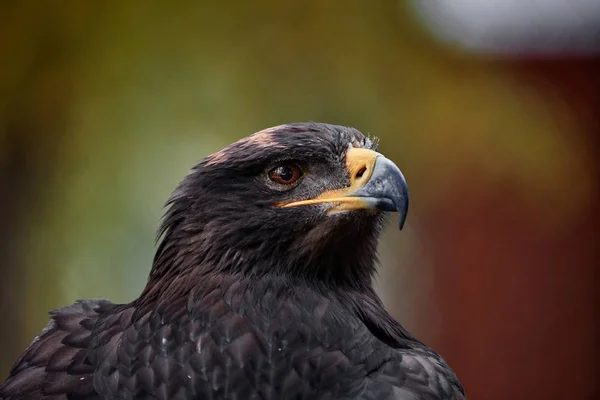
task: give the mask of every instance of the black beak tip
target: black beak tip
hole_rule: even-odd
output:
[[[394,201],[396,206],[396,210],[399,215],[399,230],[402,230],[405,224],[407,218],[409,207],[409,200],[410,200],[407,182],[406,181],[403,175],[396,166],[395,173],[395,182],[396,186],[395,195]]]
[[[405,224],[407,216],[408,211],[409,201],[408,194],[406,194],[407,196],[405,200],[405,203],[403,207],[398,208],[399,220],[399,230],[402,230]]]

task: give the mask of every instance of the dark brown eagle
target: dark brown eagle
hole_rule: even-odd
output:
[[[0,389],[1,399],[369,399],[464,399],[464,391],[455,374],[435,351],[418,341],[387,313],[372,286],[378,237],[384,224],[384,212],[398,211],[402,227],[409,206],[405,179],[396,165],[376,151],[376,143],[352,128],[316,123],[300,123],[277,126],[256,133],[208,157],[192,169],[172,195],[160,231],[161,238],[146,287],[139,297],[128,304],[114,304],[105,300],[82,300],[51,312],[51,321],[19,358]]]

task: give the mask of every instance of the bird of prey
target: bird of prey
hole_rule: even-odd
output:
[[[146,287],[138,298],[127,304],[115,304],[105,300],[83,300],[51,312],[51,321],[19,358],[0,388],[0,398],[5,400],[36,399],[332,399],[465,399],[464,391],[454,372],[435,351],[417,340],[387,313],[372,286],[378,238],[387,212],[398,211],[401,228],[407,215],[409,197],[405,180],[397,166],[377,151],[377,143],[353,128],[311,122],[287,124],[257,132],[204,159],[190,171],[171,196],[159,233],[160,240]]]

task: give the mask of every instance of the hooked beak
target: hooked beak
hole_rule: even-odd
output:
[[[391,161],[379,153],[368,149],[352,148],[346,152],[346,166],[350,175],[351,185],[344,189],[325,191],[316,198],[292,202],[282,205],[282,207],[292,207],[304,205],[324,203],[335,203],[328,211],[336,211],[366,209],[374,209],[386,212],[398,211],[399,215],[399,228],[402,229],[406,219],[409,203],[408,187],[405,179],[398,167]]]

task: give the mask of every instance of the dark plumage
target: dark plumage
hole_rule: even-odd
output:
[[[464,392],[456,376],[437,353],[414,338],[386,312],[372,287],[378,236],[383,226],[383,211],[399,210],[403,222],[408,203],[405,182],[395,164],[374,152],[376,144],[354,129],[324,124],[306,123],[272,127],[242,140],[207,158],[195,167],[173,193],[160,232],[161,238],[146,288],[140,296],[129,304],[114,304],[104,300],[85,300],[51,312],[51,321],[18,360],[0,389],[0,399],[464,399]]]

